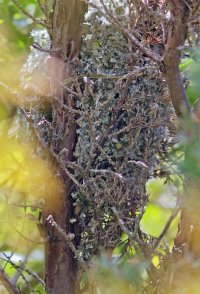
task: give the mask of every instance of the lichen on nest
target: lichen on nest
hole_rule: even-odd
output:
[[[137,48],[130,47],[127,40],[117,28],[109,23],[104,23],[100,14],[94,11],[87,20],[91,31],[83,38],[80,65],[76,70],[82,92],[82,99],[77,99],[76,107],[84,113],[77,119],[78,129],[78,140],[74,154],[79,168],[74,170],[74,176],[82,185],[81,191],[75,187],[72,196],[74,198],[75,214],[74,218],[77,223],[78,230],[82,234],[79,248],[86,260],[103,248],[113,248],[120,243],[121,233],[120,224],[116,225],[117,219],[113,212],[113,208],[119,212],[119,216],[126,228],[131,232],[138,231],[138,223],[147,201],[147,197],[145,189],[145,184],[159,162],[158,153],[168,147],[168,126],[173,114],[171,104],[164,99],[165,90],[165,84],[159,74],[156,66],[140,53],[137,55],[132,53]]]

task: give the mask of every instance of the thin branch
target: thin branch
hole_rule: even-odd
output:
[[[22,267],[15,264],[15,265],[12,264],[13,267],[15,267],[15,268],[25,272],[30,276],[37,280],[43,287],[45,287],[45,283],[44,282],[39,276],[36,272],[34,272],[31,270],[24,267],[22,269]]]
[[[32,49],[33,48],[41,52],[50,53],[51,53],[51,55],[58,55],[63,52],[62,51],[61,49],[46,49],[41,46],[40,45],[40,44],[36,42],[32,45]]]
[[[35,23],[41,25],[45,27],[45,21],[41,19],[36,18],[23,8],[21,4],[16,0],[11,0],[21,11],[21,12],[29,18]]]
[[[94,169],[90,169],[90,172],[103,174],[104,175],[109,174],[114,176],[115,177],[119,178],[121,180],[127,181],[127,179],[122,176],[122,174],[115,172],[111,170],[102,169],[100,170]]]
[[[120,30],[121,30],[126,37],[131,40],[134,45],[143,53],[152,60],[158,64],[160,64],[162,61],[162,57],[159,55],[153,53],[153,51],[152,51],[146,47],[135,37],[125,28],[122,25],[114,16],[109,10],[106,6],[103,0],[100,0],[101,5],[102,4],[104,11],[97,6],[93,4],[91,5],[102,12],[101,13],[107,18],[109,17],[110,21]]]
[[[7,90],[9,92],[14,95],[15,95],[19,94],[7,85],[0,81],[0,86],[1,86]]]
[[[149,7],[150,6],[146,4],[142,1],[139,1],[139,5],[144,8],[146,13],[150,15],[149,16],[153,17],[157,22],[159,21],[163,21],[169,23],[169,20],[164,13],[163,15],[162,13],[155,10],[153,10]]]
[[[5,259],[7,262],[8,263],[19,272],[22,279],[24,280],[25,284],[27,284],[28,288],[31,289],[31,286],[29,282],[26,278],[24,274],[23,275],[23,271],[19,268],[17,268],[15,263],[13,261],[12,263],[11,257],[13,256],[7,256],[4,252],[3,255],[7,258]]]
[[[29,242],[36,244],[44,244],[44,242],[38,241],[31,239],[26,236],[16,228],[16,227],[13,223],[11,219],[12,219],[12,213],[11,215],[8,201],[8,198],[5,194],[7,208],[8,216],[8,220],[9,224],[14,231],[19,234],[20,237]]]
[[[41,147],[46,151],[53,157],[51,158],[55,158],[60,165],[60,166],[65,173],[73,182],[77,187],[81,188],[81,185],[70,172],[65,165],[66,164],[62,162],[64,161],[60,158],[62,154],[62,152],[58,155],[51,149],[49,150],[45,144],[43,144],[42,140],[41,142],[41,138],[36,128],[34,127],[33,122],[30,116],[26,113],[25,109],[21,106],[20,107],[20,108],[23,112],[27,120],[28,121],[30,122],[33,128],[34,132],[38,139],[41,144]],[[23,236],[21,237],[25,238],[25,236]],[[70,110],[72,110],[71,107]],[[40,244],[39,241],[38,243]],[[64,108],[66,108],[65,106]]]
[[[18,265],[13,262],[9,256],[8,256],[4,253],[5,258],[1,258],[2,260],[7,262],[9,264],[14,268],[16,269],[18,273],[22,276],[23,275],[22,273],[23,271],[27,273],[29,275],[36,279],[44,288],[45,286],[45,285],[44,281],[40,278],[38,274],[27,268],[23,265]]]
[[[130,241],[133,243],[134,239],[133,241],[134,236],[132,232],[127,229],[129,228],[126,228],[126,227],[122,219],[121,219],[117,210],[115,207],[112,207],[112,210],[117,220],[119,225],[124,233],[126,233]]]
[[[0,270],[0,281],[5,288],[8,292],[10,294],[19,294],[19,291],[17,289],[11,282],[8,278],[6,274],[5,273],[1,267]]]
[[[83,269],[87,271],[87,267],[84,261],[80,255],[79,251],[78,251],[72,242],[73,238],[74,240],[75,235],[70,233],[67,235],[63,229],[55,222],[52,215],[49,215],[45,221],[48,225],[50,225],[55,228],[57,234],[62,240],[66,242],[74,254],[75,257],[78,261],[82,267]]]
[[[172,222],[179,212],[180,211],[180,207],[178,206],[176,206],[168,220],[163,230],[157,239],[153,247],[155,249],[157,248],[163,238],[166,234]]]
[[[48,16],[48,11],[46,11],[44,6],[41,1],[42,0],[37,0],[38,4],[38,5],[40,9],[44,14],[46,16]]]
[[[53,152],[51,152],[52,154],[57,160],[59,162],[62,169],[65,173],[73,182],[77,187],[81,188],[81,185],[70,172],[69,170],[68,172],[68,170],[59,155],[58,155]]]
[[[16,274],[12,277],[12,280],[11,280],[14,285],[16,285],[18,280],[23,273],[25,266],[27,262],[27,255],[25,255],[25,257],[23,261],[20,261],[20,266],[18,266]],[[9,258],[9,260],[8,263],[10,260]]]

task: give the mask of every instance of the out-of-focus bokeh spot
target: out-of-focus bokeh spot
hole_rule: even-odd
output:
[[[24,144],[14,139],[10,139],[6,137],[1,136],[0,139],[1,150],[0,157],[0,187],[2,188],[16,191],[18,193],[22,193],[25,195],[31,195],[39,199],[44,199],[49,198],[52,202],[52,207],[57,203],[57,198],[62,192],[62,185],[60,181],[52,164],[48,160],[44,160],[39,156],[35,154],[32,146],[28,144]]]

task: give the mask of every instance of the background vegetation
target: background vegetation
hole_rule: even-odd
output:
[[[20,98],[15,98],[21,83],[22,68],[27,59],[33,39],[32,29],[41,29],[40,25],[36,26],[11,0],[0,0],[0,69],[0,168],[0,248],[1,280],[0,293],[7,293],[5,289],[6,280],[8,277],[13,286],[9,293],[16,290],[20,293],[45,293],[43,277],[44,271],[43,236],[42,226],[41,207],[44,201],[44,196],[53,199],[55,194],[59,193],[62,185],[54,176],[55,168],[52,163],[42,156],[42,149],[38,147],[36,135],[32,130],[28,118],[23,116],[19,106],[21,102]],[[166,151],[166,157],[162,154],[159,165],[147,183],[146,188],[149,199],[145,206],[145,211],[140,222],[140,228],[147,242],[151,243],[152,253],[145,257],[140,250],[136,250],[137,246],[130,246],[124,255],[124,248],[127,244],[128,233],[124,231],[120,236],[121,240],[114,249],[111,259],[108,250],[102,247],[101,257],[91,259],[91,272],[83,271],[81,275],[81,288],[83,293],[92,290],[93,286],[100,293],[136,293],[143,291],[147,293],[169,293],[166,284],[170,279],[168,271],[164,274],[165,261],[175,258],[172,249],[177,238],[178,225],[180,217],[180,202],[182,198],[186,199],[184,204],[190,211],[190,216],[198,223],[200,162],[200,138],[199,125],[197,121],[186,116],[184,121],[180,122],[180,131],[175,127],[175,134]],[[200,69],[200,52],[198,46],[188,47],[183,53],[180,69],[184,78],[191,107],[198,108]],[[198,258],[190,260],[191,256],[171,266],[169,271],[175,275],[175,286],[171,293],[198,293],[200,286],[197,278],[194,278],[199,269],[199,256],[200,250],[198,245],[195,252]],[[36,0],[25,0],[20,2],[23,8],[36,18],[41,17],[42,13]],[[159,271],[156,279],[159,283],[155,292],[155,285],[149,279],[148,273],[150,265]],[[120,153],[121,143],[116,141],[112,143]],[[98,41],[92,43],[93,51],[98,50]],[[188,274],[182,272],[184,266],[191,269]],[[199,233],[196,233],[196,244],[198,244]]]

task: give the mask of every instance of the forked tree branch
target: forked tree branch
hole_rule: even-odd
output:
[[[21,12],[29,18],[35,23],[41,25],[45,27],[45,21],[41,19],[36,18],[23,8],[21,4],[16,0],[11,0],[21,11]]]

